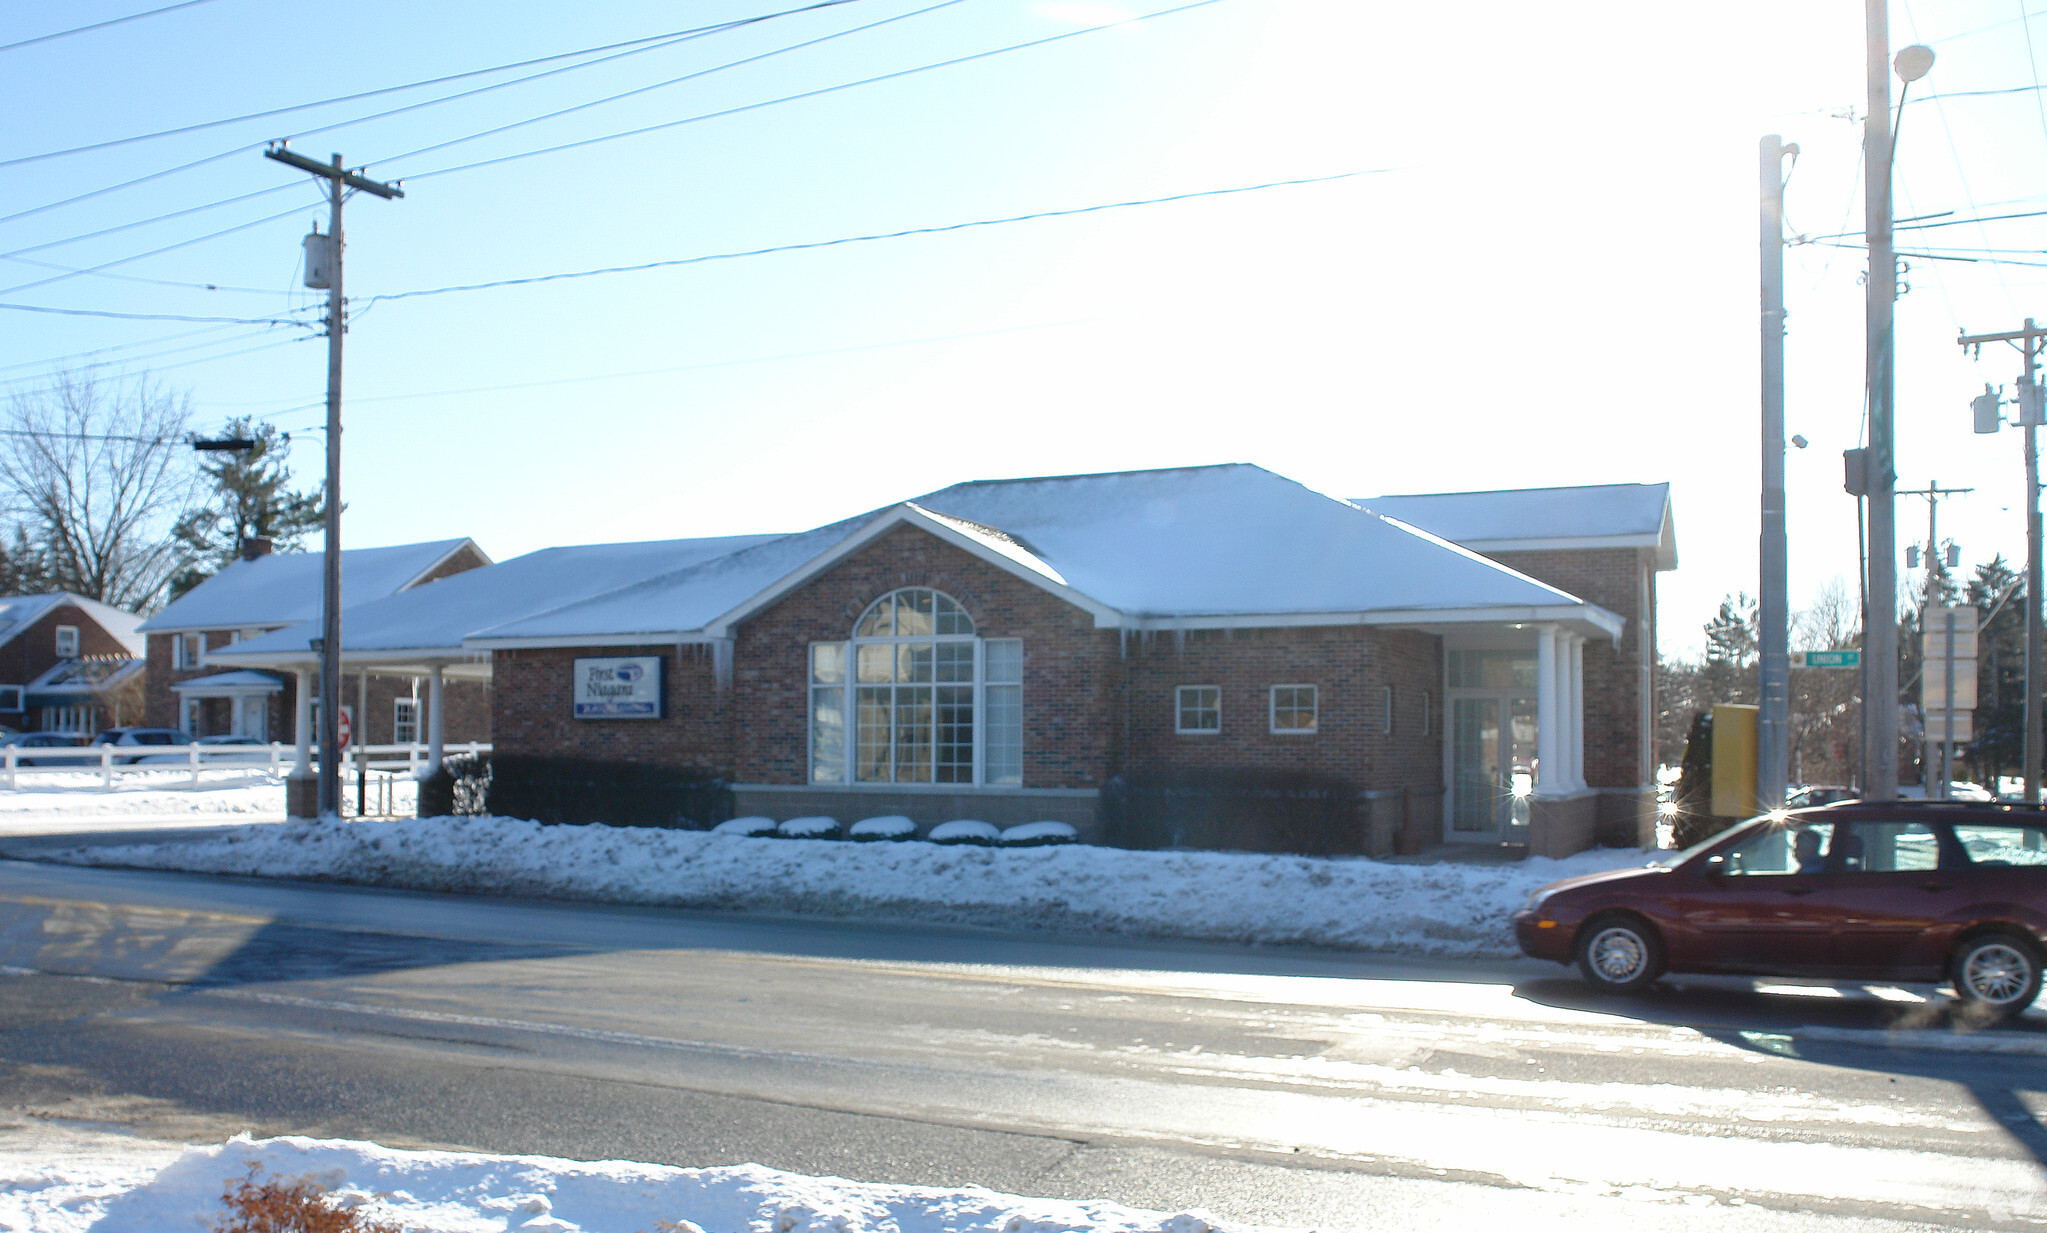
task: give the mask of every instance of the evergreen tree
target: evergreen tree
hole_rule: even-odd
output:
[[[268,538],[279,550],[299,549],[307,535],[322,524],[325,506],[318,492],[295,493],[288,488],[292,474],[286,462],[290,439],[270,424],[243,417],[230,421],[222,435],[254,441],[252,450],[213,454],[200,465],[213,490],[205,502],[177,524],[174,536],[192,554],[193,562],[172,581],[173,599],[238,559],[249,538]]]

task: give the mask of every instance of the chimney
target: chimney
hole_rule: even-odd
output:
[[[252,561],[271,552],[273,545],[272,539],[268,537],[253,536],[245,539],[241,549],[241,560]]]

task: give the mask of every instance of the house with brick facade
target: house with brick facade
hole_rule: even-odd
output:
[[[1578,791],[1590,796],[1597,834],[1613,842],[1639,835],[1654,815],[1654,744],[1657,574],[1678,567],[1674,523],[1668,484],[1611,484],[1478,492],[1395,495],[1357,498],[1355,504],[1466,547],[1517,571],[1592,602],[1625,622],[1616,637],[1558,646],[1559,631],[1538,626],[1444,636],[1446,737],[1443,752],[1446,793],[1444,839],[1489,842],[1513,824],[1512,814],[1527,799]],[[1544,782],[1528,770],[1543,759],[1539,712],[1543,662],[1568,655],[1582,700],[1583,784],[1572,788]]]
[[[89,736],[107,726],[140,722],[140,680],[143,646],[139,616],[73,593],[0,597],[0,724],[20,730],[53,731]]]
[[[765,540],[677,571],[470,633],[463,645],[492,655],[494,741],[497,752],[702,767],[731,782],[739,811],[776,816],[905,814],[922,825],[966,816],[1002,824],[1054,818],[1094,832],[1103,785],[1123,776],[1176,768],[1294,770],[1341,776],[1358,790],[1360,848],[1445,839],[1521,843],[1545,855],[1579,850],[1646,800],[1647,776],[1607,785],[1610,749],[1588,750],[1586,716],[1640,716],[1634,678],[1605,668],[1653,635],[1653,625],[1408,522],[1327,497],[1252,465],[965,483],[818,529]],[[1497,694],[1493,762],[1456,749],[1482,740],[1488,712],[1462,702],[1484,688]],[[1624,612],[1647,613],[1654,591],[1625,595]],[[1514,551],[1581,551],[1574,542]],[[1625,816],[1631,841],[1648,819]],[[1644,747],[1646,721],[1625,748]]]
[[[297,739],[317,695],[318,674],[293,664],[282,671],[245,665],[229,653],[239,644],[277,630],[318,623],[323,593],[323,556],[316,553],[272,553],[268,541],[254,538],[239,558],[140,624],[148,645],[144,696],[147,725],[182,728],[193,735],[239,734],[267,741]],[[489,565],[491,561],[470,538],[342,551],[343,609],[406,592]],[[403,673],[359,670],[345,683],[345,698],[359,743],[384,744],[418,740],[419,679]],[[468,722],[454,740],[487,740],[488,683],[466,685]]]

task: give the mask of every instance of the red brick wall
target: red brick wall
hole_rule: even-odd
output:
[[[812,642],[845,640],[862,612],[878,597],[902,586],[933,587],[964,606],[982,637],[1023,640],[1023,786],[1027,788],[1094,788],[1118,769],[1121,662],[1116,631],[1095,629],[1091,615],[921,530],[897,526],[740,626],[735,646],[735,768],[738,781],[782,785],[808,782],[807,651]]]
[[[486,560],[471,546],[466,544],[425,575],[414,587],[422,585],[486,565]]]
[[[1646,549],[1610,549],[1491,553],[1503,564],[1613,612],[1627,622],[1618,642],[1597,638],[1586,641],[1583,654],[1585,779],[1591,787],[1636,787],[1646,782],[1651,731],[1645,728],[1643,698],[1653,681],[1644,658],[1654,662],[1654,567]]]
[[[1440,791],[1442,744],[1441,644],[1439,639],[1422,633],[1350,627],[1207,631],[1154,635],[1132,641],[1127,704],[1133,767],[1251,767],[1308,770],[1342,775],[1364,790],[1405,788]],[[1317,731],[1311,736],[1270,732],[1269,689],[1276,684],[1312,684],[1318,687]],[[1222,731],[1216,735],[1175,733],[1175,691],[1181,685],[1216,685],[1222,689]],[[1385,686],[1393,686],[1393,732],[1385,732]]]
[[[26,684],[57,664],[56,631],[59,626],[76,626],[79,631],[79,654],[81,658],[128,657],[128,648],[78,606],[67,602],[58,605],[0,647],[0,684]],[[26,726],[33,712],[0,713],[0,724],[15,727]]]
[[[709,652],[690,648],[680,654],[673,644],[640,647],[495,650],[489,719],[496,752],[503,753],[709,768],[730,779],[732,760],[727,730],[728,698],[718,693]],[[579,720],[573,717],[573,661],[580,657],[617,657],[656,655],[664,661],[664,715],[658,720]]]

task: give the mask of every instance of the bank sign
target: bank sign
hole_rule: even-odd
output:
[[[661,719],[662,677],[660,656],[611,658],[581,658],[574,660],[574,717],[579,719]]]

